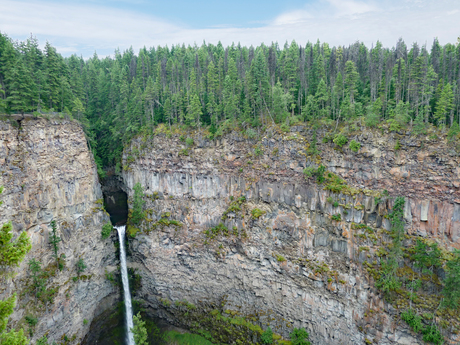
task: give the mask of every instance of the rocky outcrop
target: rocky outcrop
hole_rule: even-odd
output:
[[[362,146],[358,153],[335,148],[330,144],[317,144],[322,158],[307,155],[312,141],[312,133],[301,127],[286,135],[270,133],[259,141],[246,139],[237,134],[230,134],[219,140],[210,141],[199,136],[194,137],[194,146],[190,148],[176,136],[169,139],[162,135],[134,140],[130,148],[125,150],[123,176],[128,193],[132,198],[134,183],[142,183],[146,197],[147,218],[140,227],[144,232],[130,241],[133,263],[142,278],[142,286],[136,296],[151,307],[155,315],[174,323],[192,327],[183,316],[184,300],[208,312],[213,309],[232,314],[255,317],[256,322],[264,328],[269,324],[275,332],[287,337],[292,327],[306,327],[313,344],[360,344],[373,341],[380,344],[417,344],[422,343],[394,317],[398,312],[385,303],[373,285],[373,279],[363,265],[368,260],[377,260],[378,244],[390,241],[386,232],[390,224],[385,216],[392,205],[383,190],[406,197],[405,219],[408,232],[413,235],[429,237],[449,248],[460,248],[456,181],[458,177],[455,165],[458,158],[452,155],[451,163],[434,168],[432,160],[414,159],[421,154],[428,157],[437,146],[422,150],[407,137],[397,139],[404,148],[395,153],[392,139],[378,139],[377,133],[355,136]],[[346,177],[350,187],[346,193],[335,194],[318,185],[313,178],[305,181],[303,168],[323,164],[331,171]],[[433,191],[448,185],[452,192],[438,194]],[[417,188],[403,188],[413,185]]]
[[[38,322],[32,329],[32,341],[46,334],[49,340],[58,342],[66,339],[77,344],[86,334],[93,318],[115,303],[119,292],[106,278],[105,273],[116,269],[116,251],[110,240],[101,240],[101,226],[110,219],[103,209],[102,194],[93,157],[88,149],[84,133],[78,124],[68,121],[27,118],[21,121],[7,120],[0,122],[0,164],[1,168],[0,183],[6,189],[1,197],[4,203],[0,208],[0,224],[12,220],[14,236],[25,230],[31,239],[32,249],[19,267],[14,269],[16,276],[3,279],[0,289],[0,299],[17,292],[18,304],[10,320],[10,326],[29,328],[25,316],[38,317]],[[28,262],[32,259],[39,260],[45,273],[46,289],[51,297],[44,302],[35,296]],[[58,235],[61,239],[58,254],[64,264],[62,271],[58,269],[49,241],[52,220],[56,221]],[[82,258],[87,267],[79,276],[76,270],[76,263]]]

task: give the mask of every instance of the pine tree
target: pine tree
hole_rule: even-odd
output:
[[[80,99],[76,98],[73,100],[73,104],[72,111],[74,117],[81,122],[85,122],[83,121],[82,121],[84,117],[84,113],[85,109]]]
[[[200,101],[198,95],[194,94],[196,95],[193,95],[186,115],[185,118],[186,123],[192,127],[196,127],[200,125],[200,119],[202,115],[202,110]]]
[[[445,125],[446,118],[450,113],[453,108],[453,99],[454,99],[451,85],[449,83],[444,86],[438,102],[436,106],[436,111],[434,116],[437,121],[438,125],[443,126]]]
[[[226,119],[236,119],[238,114],[237,101],[236,95],[234,93],[234,81],[232,81],[232,77],[228,74],[225,78],[224,84],[223,99],[224,115]]]
[[[135,344],[138,345],[147,345],[148,343],[148,339],[147,330],[145,326],[145,321],[143,321],[139,312],[138,314],[133,316],[133,320],[134,326],[131,330],[133,334]]]
[[[45,46],[45,65],[46,91],[48,100],[48,104],[49,108],[57,107],[59,104],[61,99],[60,94],[61,79],[60,76],[60,64],[59,57],[54,47],[53,47],[47,42]]]
[[[408,123],[410,119],[409,112],[409,103],[404,103],[403,101],[399,101],[394,111],[394,115],[395,121],[399,124],[400,128],[404,128],[407,123]]]
[[[356,67],[353,61],[350,60],[346,62],[345,69],[345,77],[344,82],[347,94],[348,93],[349,94],[350,104],[353,104],[356,91],[357,91],[357,86],[356,84],[358,80],[359,76],[358,71],[357,73]]]
[[[58,251],[59,249],[58,245],[61,240],[61,239],[57,234],[57,228],[55,220],[52,220],[50,224],[52,230],[50,235],[49,242],[51,244],[53,252],[53,256],[56,260],[59,269],[62,270],[63,266],[58,255]]]
[[[393,239],[393,245],[386,259],[381,261],[381,274],[380,279],[376,282],[376,286],[381,289],[386,293],[394,290],[401,286],[401,283],[396,273],[399,266],[399,262],[402,257],[402,241],[404,233],[404,219],[403,221],[405,200],[403,197],[397,197],[394,204],[391,214],[389,215],[391,226],[391,236]]]
[[[289,123],[291,118],[299,115],[308,120],[324,117],[338,122],[357,116],[365,115],[366,125],[373,126],[383,119],[388,120],[392,131],[404,128],[414,119],[413,132],[423,132],[430,122],[444,127],[460,121],[460,85],[458,79],[458,48],[451,44],[441,46],[436,39],[430,52],[414,43],[410,51],[402,40],[398,41],[394,50],[382,47],[380,41],[369,51],[362,42],[346,47],[330,48],[328,44],[318,42],[300,48],[293,40],[292,44],[251,47],[213,45],[142,48],[137,55],[131,49],[121,52],[117,50],[113,58],[99,58],[96,54],[86,61],[76,55],[63,59],[49,43],[40,51],[37,39],[32,36],[23,42],[15,43],[5,35],[0,34],[0,108],[7,113],[16,112],[43,111],[43,105],[68,114],[70,108],[73,114],[84,126],[101,172],[103,164],[109,166],[120,162],[124,145],[143,128],[161,123],[179,123],[193,126],[210,125],[209,131],[215,133],[224,118],[235,120],[245,126],[260,126],[272,121]]]
[[[167,98],[165,102],[164,103],[163,112],[164,110],[164,117],[165,121],[167,121],[170,127],[173,120],[172,107],[170,98]]]
[[[30,238],[28,237],[26,232],[22,232],[17,239],[13,240],[12,225],[11,221],[3,224],[0,230],[0,274],[2,273],[10,267],[19,266],[20,262],[24,259],[25,255],[31,250]],[[4,189],[3,186],[0,186],[0,195],[2,194]],[[1,206],[3,202],[0,202]]]
[[[211,60],[208,66],[207,80],[207,84],[208,102],[206,106],[211,119],[211,124],[215,127],[217,127],[219,123],[217,108],[217,98],[216,96],[217,92],[218,84],[215,65]]]
[[[292,100],[290,93],[285,93],[283,88],[280,82],[278,81],[272,90],[272,107],[273,115],[277,123],[281,123],[286,120],[289,115],[289,106]]]
[[[4,332],[6,328],[8,321],[8,317],[13,313],[16,302],[16,294],[14,294],[14,295],[10,297],[3,300],[0,300],[0,333]]]
[[[366,120],[366,125],[370,127],[374,127],[377,126],[380,121],[380,114],[382,107],[382,103],[380,98],[377,98],[375,102],[367,107]]]
[[[6,100],[7,100],[10,109],[15,112],[24,113],[32,110],[34,85],[33,80],[30,76],[30,72],[25,65],[22,58],[17,58],[15,65],[7,74],[5,79],[8,83],[9,87],[9,95]]]
[[[11,241],[13,236],[11,233],[12,229],[11,221],[3,225],[0,232],[0,275],[3,275],[8,268],[12,266],[19,266],[19,264],[24,258],[31,248],[30,240],[24,231],[15,241]],[[13,312],[16,302],[16,293],[12,296],[0,301],[0,344],[23,345],[27,345],[29,342],[22,329],[18,331],[12,328],[9,332],[5,332],[9,317]],[[3,187],[0,185],[0,194],[3,194]]]
[[[286,89],[291,93],[295,93],[298,75],[297,70],[298,70],[299,50],[297,43],[293,40],[290,45],[285,57],[284,66],[284,70],[286,78]]]
[[[329,99],[329,94],[326,83],[325,83],[324,79],[321,79],[319,83],[315,97],[317,101],[320,106],[321,112],[321,117],[324,117],[328,115],[327,113],[326,106]]]
[[[416,135],[425,134],[426,134],[426,126],[424,122],[424,113],[422,110],[416,117],[414,121],[413,131]]]
[[[25,255],[30,251],[31,247],[30,240],[26,232],[22,232],[16,240],[12,240],[13,236],[12,231],[12,222],[7,223],[3,224],[0,230],[0,269],[4,270],[5,269],[12,266],[19,266],[20,262],[24,259]]]
[[[452,309],[457,309],[460,305],[460,250],[455,250],[453,254],[454,254],[454,258],[450,260],[446,263],[447,269],[447,275],[445,281],[443,292],[444,298],[444,305]]]
[[[29,344],[29,341],[24,333],[23,328],[18,331],[17,331],[13,329],[8,332],[4,332],[0,334],[0,344],[9,345],[25,345]]]

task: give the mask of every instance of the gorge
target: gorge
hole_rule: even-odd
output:
[[[104,207],[102,189],[113,224],[127,222],[128,266],[138,278],[132,299],[143,307],[145,317],[200,334],[219,343],[259,343],[261,332],[270,326],[277,338],[288,339],[293,328],[306,328],[313,344],[423,344],[422,339],[400,317],[400,312],[410,300],[403,292],[389,301],[377,287],[375,273],[391,241],[391,213],[395,196],[405,196],[403,215],[406,234],[402,244],[409,249],[418,238],[436,242],[445,251],[460,247],[459,157],[444,139],[412,136],[406,132],[355,129],[348,131],[348,137],[362,144],[357,153],[326,140],[332,128],[317,130],[305,125],[292,127],[286,133],[273,126],[254,139],[235,131],[211,140],[204,131],[185,132],[160,125],[154,132],[138,136],[124,149],[122,172],[108,178],[100,185],[95,164],[80,125],[74,122],[60,119],[27,118],[20,121],[5,119],[0,122],[0,161],[2,168],[0,182],[5,188],[0,216],[1,223],[11,219],[15,236],[25,230],[32,241],[32,250],[16,270],[16,277],[6,277],[0,291],[0,298],[17,292],[18,304],[9,321],[14,327],[30,329],[32,343],[45,336],[51,341],[68,344],[101,344],[110,331],[107,325],[111,315],[118,314],[118,322],[122,290],[119,281],[118,241],[114,230],[104,240],[100,230],[110,221]],[[41,262],[51,298],[41,300],[33,293],[28,263],[33,258]],[[458,312],[434,317],[450,324],[441,330],[447,342],[460,342]],[[48,245],[52,220],[56,221],[60,240],[58,252],[65,266],[59,271]],[[305,178],[304,169],[326,166],[325,183],[318,183],[314,174]],[[134,223],[135,198],[142,200],[142,219]],[[420,296],[429,296],[416,306],[428,312],[430,294],[421,290]],[[440,287],[425,280],[425,289],[438,292]],[[39,321],[33,327],[27,323],[26,316],[36,317]],[[76,267],[81,258],[88,266],[80,273]],[[314,142],[321,153],[309,153]],[[402,259],[409,268],[409,255]],[[446,276],[441,268],[438,277]],[[128,201],[130,215],[124,205]]]

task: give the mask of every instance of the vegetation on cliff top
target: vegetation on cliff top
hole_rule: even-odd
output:
[[[85,124],[99,165],[115,165],[120,159],[123,146],[135,135],[160,123],[171,125],[176,123],[195,128],[207,127],[213,135],[219,135],[232,126],[244,128],[250,133],[274,122],[286,130],[298,121],[325,120],[335,123],[360,118],[370,127],[384,122],[394,131],[410,127],[414,132],[423,133],[429,124],[453,129],[452,137],[457,136],[460,107],[460,46],[453,44],[440,45],[436,38],[430,47],[413,44],[410,48],[400,39],[394,48],[384,48],[380,42],[370,49],[358,41],[350,46],[331,47],[326,43],[308,43],[303,47],[294,41],[281,47],[276,43],[254,47],[212,45],[142,48],[137,55],[130,49],[123,52],[115,51],[114,57],[99,58],[96,54],[86,61],[76,55],[63,59],[48,42],[42,51],[35,37],[31,37],[23,42],[14,42],[4,34],[0,34],[0,98],[3,111],[8,113],[23,112],[49,113],[55,110],[74,117]]]

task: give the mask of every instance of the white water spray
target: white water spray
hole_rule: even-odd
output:
[[[124,294],[124,300],[126,311],[127,340],[127,345],[135,345],[133,334],[130,330],[134,327],[133,324],[133,315],[131,297],[129,286],[128,276],[126,262],[125,239],[125,228],[124,224],[123,226],[116,226],[117,231],[119,236],[120,246],[120,253],[121,271],[122,279]]]

